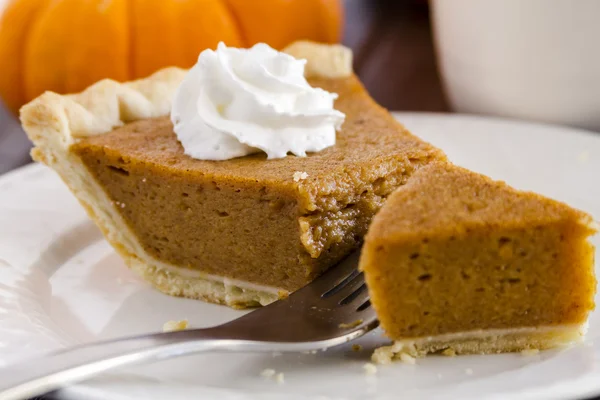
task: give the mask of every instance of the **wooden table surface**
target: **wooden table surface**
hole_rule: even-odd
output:
[[[346,0],[346,22],[343,42],[355,51],[355,69],[367,88],[378,102],[392,110],[444,111],[448,108],[443,97],[436,69],[429,24],[427,3],[419,0]],[[0,105],[0,174],[30,162],[29,152],[30,144],[16,119]]]

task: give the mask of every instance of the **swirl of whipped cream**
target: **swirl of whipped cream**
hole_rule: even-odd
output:
[[[332,108],[337,95],[318,88],[311,87],[304,77],[305,60],[299,60],[287,54],[279,52],[262,43],[248,49],[229,48],[220,42],[216,51],[206,50],[201,53],[197,63],[188,73],[175,93],[171,114],[174,130],[187,155],[197,159],[210,160],[224,160],[264,151],[270,159],[285,157],[290,152],[297,156],[306,156],[306,152],[317,152],[335,144],[336,132],[342,124],[346,115]]]

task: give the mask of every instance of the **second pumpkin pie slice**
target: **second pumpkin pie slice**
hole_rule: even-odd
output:
[[[595,231],[591,217],[562,203],[532,193],[518,191],[484,176],[447,163],[435,163],[422,168],[411,177],[408,183],[392,194],[374,219],[365,240],[360,262],[371,294],[371,301],[386,333],[396,344],[379,350],[374,355],[375,360],[384,361],[406,354],[416,356],[444,350],[447,354],[464,353],[490,353],[548,348],[580,340],[584,333],[588,316],[593,307],[596,282],[594,275],[594,249],[588,239]]]

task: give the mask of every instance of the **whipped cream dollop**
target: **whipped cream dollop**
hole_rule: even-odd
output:
[[[317,152],[335,144],[337,133],[346,116],[332,107],[338,95],[309,85],[304,76],[306,61],[275,50],[265,44],[258,44],[249,49],[230,48],[220,42],[216,51],[206,50],[201,53],[197,63],[187,74],[175,94],[171,114],[174,130],[187,155],[197,159],[210,160],[224,160],[264,151],[270,159],[285,157],[290,152],[297,156],[305,156],[307,152]]]

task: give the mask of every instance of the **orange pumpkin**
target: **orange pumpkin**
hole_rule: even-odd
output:
[[[278,49],[297,39],[308,39],[323,42],[337,42],[340,38],[342,18],[342,0],[11,0],[0,19],[0,57],[3,67],[0,71],[0,96],[11,110],[16,111],[20,106],[47,90],[63,93],[79,91],[99,79],[108,78],[123,81],[145,76],[160,68],[172,65],[188,68],[195,63],[201,50],[215,47],[220,40],[231,46],[248,47],[259,42],[265,42]]]

